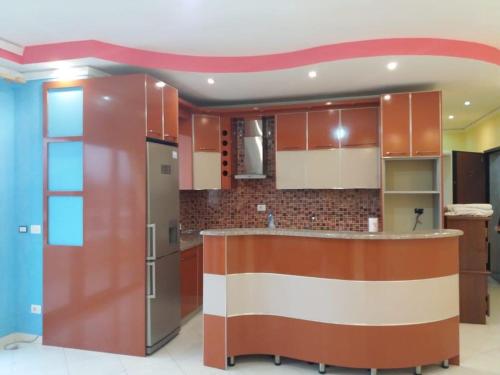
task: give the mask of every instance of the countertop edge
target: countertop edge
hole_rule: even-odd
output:
[[[341,232],[317,230],[274,229],[260,228],[236,228],[234,229],[211,229],[202,231],[200,235],[207,236],[234,236],[257,235],[282,236],[308,237],[313,238],[367,240],[394,240],[417,239],[430,239],[456,237],[463,235],[462,230],[449,229],[433,230],[410,233],[375,232],[376,233],[366,232]]]

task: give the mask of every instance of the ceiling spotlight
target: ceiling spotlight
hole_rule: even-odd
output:
[[[449,115],[448,118],[449,119],[451,120],[454,119],[454,115]]]
[[[466,106],[470,106],[471,104],[471,102],[467,100],[467,101],[464,102],[465,107]]]
[[[391,99],[391,95],[387,94],[383,96],[383,98],[385,101],[389,101]]]
[[[392,70],[391,71],[396,69],[398,65],[398,63],[396,62],[389,62],[386,66],[388,70]]]
[[[309,78],[313,79],[311,78],[316,78],[317,76],[317,72],[315,71],[309,71],[308,75],[309,77]]]
[[[330,105],[332,105],[332,102],[330,101],[326,102],[325,104],[329,106]]]
[[[208,78],[207,80],[208,84],[212,85],[215,84],[215,80],[212,78]]]
[[[166,83],[161,81],[157,82],[155,84],[156,87],[161,88],[165,87],[166,85]]]

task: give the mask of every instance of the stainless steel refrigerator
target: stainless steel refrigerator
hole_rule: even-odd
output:
[[[147,201],[147,257],[146,261],[147,271],[147,293],[146,300],[147,324],[146,353],[150,354],[156,351],[177,335],[180,329],[180,254],[179,231],[179,193],[178,170],[178,150],[176,146],[147,139],[147,184],[148,188]]]

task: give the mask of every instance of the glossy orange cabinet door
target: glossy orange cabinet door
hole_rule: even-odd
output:
[[[308,136],[308,149],[321,149],[338,148],[340,145],[339,140],[341,133],[339,126],[340,120],[339,110],[325,110],[323,111],[316,111],[308,112],[308,124],[307,128]]]
[[[341,111],[342,136],[340,144],[344,147],[371,146],[377,146],[379,134],[378,127],[378,118],[379,108],[357,108],[355,109],[347,109]]]
[[[411,93],[412,143],[412,152],[413,156],[439,156],[441,153],[441,92],[431,92]]]
[[[192,133],[192,115],[188,117],[181,117],[179,121],[178,152],[179,150],[179,188],[182,190],[193,190],[193,156]]]
[[[382,143],[382,156],[410,156],[410,94],[404,93],[402,94],[393,94],[381,97],[381,119]]]
[[[276,119],[276,147],[277,151],[284,151],[305,150],[306,146],[307,112],[298,112],[296,113],[277,114]]]
[[[147,132],[147,136],[154,138],[163,139],[163,100],[162,87],[158,87],[156,83],[160,82],[149,76],[146,76],[146,100],[147,120],[146,124]]]
[[[163,113],[164,119],[163,140],[169,141],[177,143],[178,139],[179,115],[179,110],[178,91],[176,88],[168,86],[163,87]]]
[[[181,278],[180,282],[181,296],[181,317],[185,317],[192,312],[198,307],[198,285],[197,266],[198,268],[197,259],[197,251],[195,247],[181,252],[180,269],[180,274]]]
[[[203,303],[203,246],[201,245],[197,247],[196,246],[197,254],[197,260],[198,266],[197,270],[198,286],[198,306],[202,305]]]
[[[195,151],[216,152],[220,152],[220,117],[211,115],[194,115],[193,117],[194,145]]]

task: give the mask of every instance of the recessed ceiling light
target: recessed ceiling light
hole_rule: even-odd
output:
[[[324,104],[328,105],[332,105],[332,103],[333,102],[329,101]]]
[[[383,96],[383,98],[385,101],[389,101],[391,99],[391,95],[387,94]]]
[[[470,106],[471,104],[471,102],[467,100],[467,101],[464,102],[465,107],[466,106]]]
[[[212,78],[208,78],[207,80],[208,84],[213,85],[215,82],[216,81]]]
[[[317,76],[317,72],[315,71],[309,71],[308,75],[310,79],[311,78],[316,78]]]
[[[454,119],[454,115],[449,115],[448,118],[449,119],[451,120]]]
[[[398,63],[396,62],[389,62],[386,66],[388,70],[394,70],[398,67]]]
[[[161,88],[165,87],[166,85],[166,83],[161,81],[155,83],[156,87]]]

